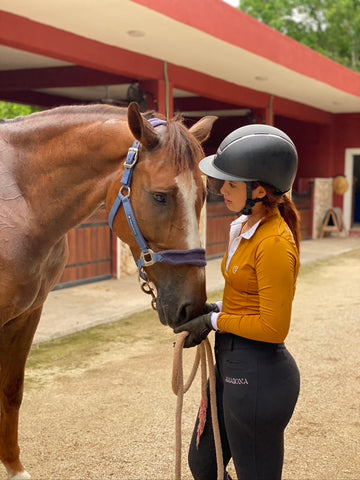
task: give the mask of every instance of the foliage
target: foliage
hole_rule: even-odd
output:
[[[311,48],[346,66],[360,72],[360,0],[241,0],[239,8],[245,12],[284,34],[289,36]]]
[[[9,119],[14,118],[20,116],[25,116],[30,114],[36,111],[40,111],[38,110],[40,109],[29,106],[5,102],[0,102],[0,118]]]

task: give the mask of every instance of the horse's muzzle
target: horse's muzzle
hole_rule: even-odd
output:
[[[188,271],[185,277],[174,275],[172,279],[166,285],[161,285],[157,286],[157,309],[160,321],[163,324],[175,328],[189,321],[202,313],[206,300],[205,275],[205,269],[202,267],[194,267]]]

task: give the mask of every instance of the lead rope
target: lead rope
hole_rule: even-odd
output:
[[[224,480],[224,469],[220,434],[217,411],[215,371],[213,357],[210,342],[206,338],[197,348],[193,366],[186,383],[184,385],[183,370],[183,349],[185,340],[189,332],[182,332],[179,336],[175,346],[172,377],[172,390],[177,397],[176,416],[175,449],[176,453],[175,460],[175,480],[181,480],[181,458],[182,442],[181,427],[183,400],[184,395],[189,389],[195,377],[200,363],[201,363],[201,399],[199,427],[198,436],[198,441],[204,427],[206,418],[207,398],[207,365],[209,371],[210,401],[212,424],[214,435],[217,465],[217,480]]]

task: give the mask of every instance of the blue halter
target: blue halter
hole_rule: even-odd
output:
[[[112,231],[115,218],[122,204],[123,205],[128,223],[133,234],[141,250],[141,254],[139,260],[135,259],[140,277],[147,282],[147,275],[142,268],[150,266],[157,262],[170,264],[176,266],[187,264],[202,267],[206,266],[206,254],[204,249],[199,248],[182,251],[183,250],[168,250],[160,252],[153,252],[147,244],[138,226],[130,199],[130,188],[135,166],[139,156],[140,141],[135,140],[133,144],[129,149],[125,163],[125,170],[121,181],[122,183],[116,200],[111,210],[109,217],[109,224]],[[156,118],[148,120],[155,127],[166,124],[166,121]]]

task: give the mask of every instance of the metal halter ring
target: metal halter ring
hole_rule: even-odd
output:
[[[131,189],[130,191],[130,186],[124,185],[122,185],[119,190],[119,194],[120,194],[125,198],[131,197],[130,196]],[[123,190],[124,188],[126,191],[126,195],[124,195]]]

